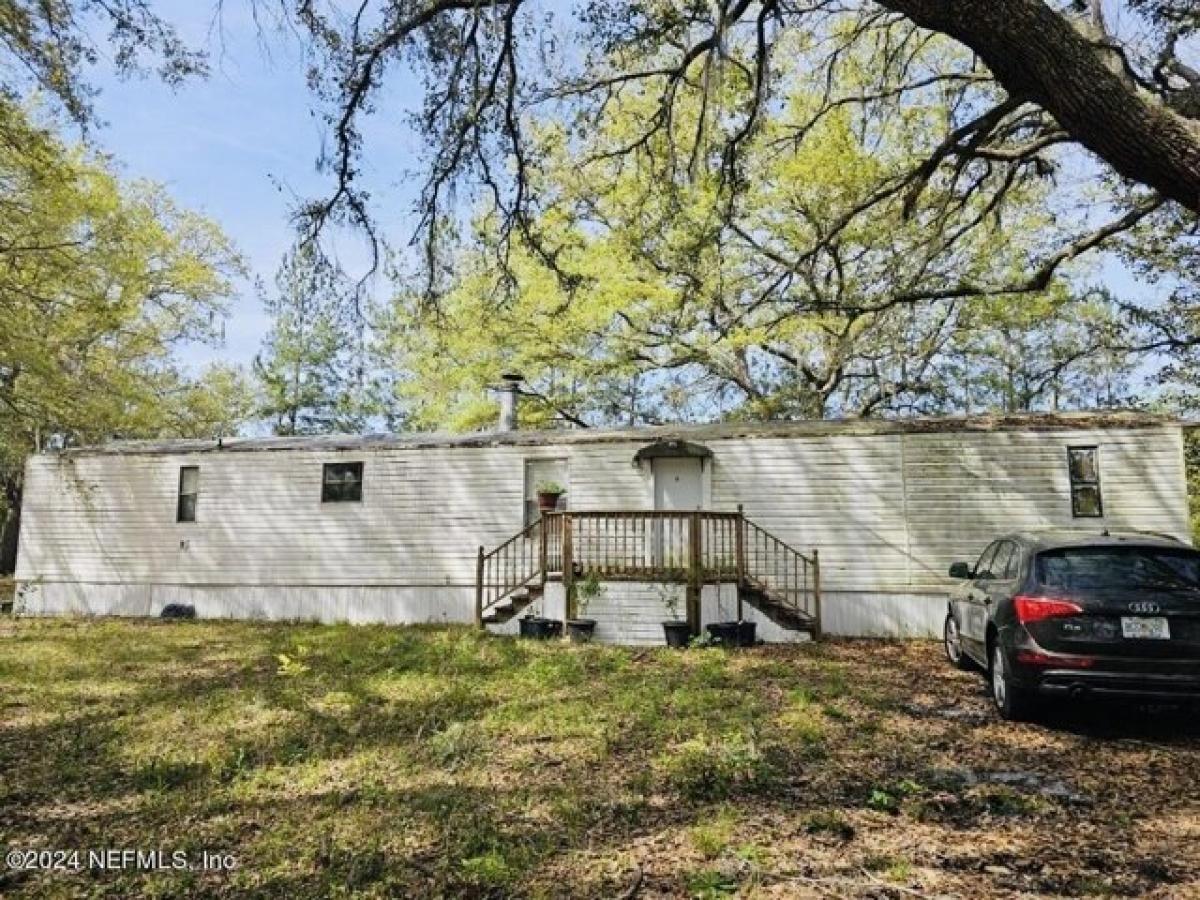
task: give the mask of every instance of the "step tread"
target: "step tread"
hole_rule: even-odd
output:
[[[764,613],[776,624],[789,630],[815,632],[817,626],[815,617],[810,614],[797,610],[772,597],[769,592],[755,586],[746,586],[742,597]]]

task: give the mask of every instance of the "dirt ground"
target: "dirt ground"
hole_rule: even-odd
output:
[[[0,619],[0,846],[7,851],[150,849],[182,854],[186,867],[36,863],[0,867],[0,896],[860,897],[1200,897],[1200,722],[1185,710],[1061,707],[1039,724],[1007,725],[993,716],[980,678],[948,668],[936,643],[852,641],[742,651],[637,649],[522,642],[458,628],[401,628],[219,623],[52,622]],[[201,867],[205,852],[235,862],[232,870]]]

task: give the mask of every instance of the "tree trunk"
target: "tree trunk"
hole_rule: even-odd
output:
[[[883,6],[905,15],[918,25],[948,35],[975,51],[1011,96],[1035,102],[1052,115],[1069,134],[1124,176],[1150,186],[1193,211],[1200,212],[1200,122],[1181,116],[1135,84],[1114,62],[1113,51],[1102,49],[1042,0],[877,0]]]
[[[6,481],[4,491],[7,508],[0,519],[0,576],[10,575],[15,571],[18,543],[21,502],[21,487],[18,482]]]

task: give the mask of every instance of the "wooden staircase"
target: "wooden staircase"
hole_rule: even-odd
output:
[[[755,608],[780,627],[790,630],[809,632],[815,639],[820,633],[820,574],[818,550],[814,549],[807,557],[752,521],[742,517],[744,562],[739,582],[739,599]]]
[[[736,512],[639,510],[633,511],[550,511],[491,551],[479,547],[476,578],[476,623],[482,627],[505,624],[543,596],[547,579],[560,576],[566,589],[568,610],[573,606],[573,585],[576,578],[594,576],[599,579],[686,583],[687,587],[687,617],[696,632],[700,626],[700,591],[703,584],[737,584],[738,619],[743,618],[743,604],[749,604],[781,628],[820,635],[820,569],[818,552],[803,554],[749,519],[740,510]]]
[[[530,583],[511,592],[498,603],[490,607],[488,612],[482,619],[483,625],[499,625],[507,622],[524,610],[544,594],[544,585],[536,583]]]
[[[819,624],[816,617],[777,600],[767,591],[754,584],[746,583],[741,588],[741,598],[744,603],[757,609],[771,621],[782,628],[793,631],[807,632],[816,637],[819,631]]]

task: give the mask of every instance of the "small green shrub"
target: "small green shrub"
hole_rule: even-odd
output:
[[[731,896],[737,893],[738,887],[738,881],[729,875],[718,870],[702,870],[691,875],[688,879],[688,890],[691,897],[701,900]]]
[[[587,576],[575,583],[575,612],[580,616],[584,615],[591,604],[605,596],[607,591],[595,573],[589,573]]]
[[[774,782],[775,770],[764,756],[754,738],[740,733],[714,739],[695,738],[677,746],[664,762],[668,784],[686,798],[696,800],[724,800],[738,792],[749,793],[765,790]]]
[[[867,800],[866,805],[873,810],[895,814],[899,812],[899,802],[897,796],[886,790],[877,788],[872,790]]]
[[[281,653],[277,655],[278,666],[277,673],[282,676],[289,677],[295,677],[303,675],[310,671],[310,667],[299,659],[285,654]],[[302,655],[304,648],[300,647],[298,652]]]
[[[736,826],[736,818],[730,809],[722,809],[720,813],[706,822],[693,826],[690,830],[689,835],[692,845],[706,859],[714,859],[722,854],[730,843]]]
[[[882,854],[872,854],[863,859],[863,868],[870,872],[881,873],[889,880],[895,882],[907,881],[911,877],[913,868],[911,862],[903,857],[884,853]]]
[[[490,887],[503,887],[512,881],[515,873],[505,858],[500,852],[494,850],[477,856],[463,859],[460,867],[460,871],[464,879],[476,885]]]
[[[990,813],[1000,816],[1015,816],[1036,815],[1045,811],[1052,805],[1040,796],[1025,794],[1005,786],[996,786],[983,791],[980,799]]]
[[[479,728],[472,724],[460,722],[452,722],[443,729],[435,733],[428,739],[427,746],[431,760],[445,768],[455,768],[477,757],[484,744],[484,737]]]

